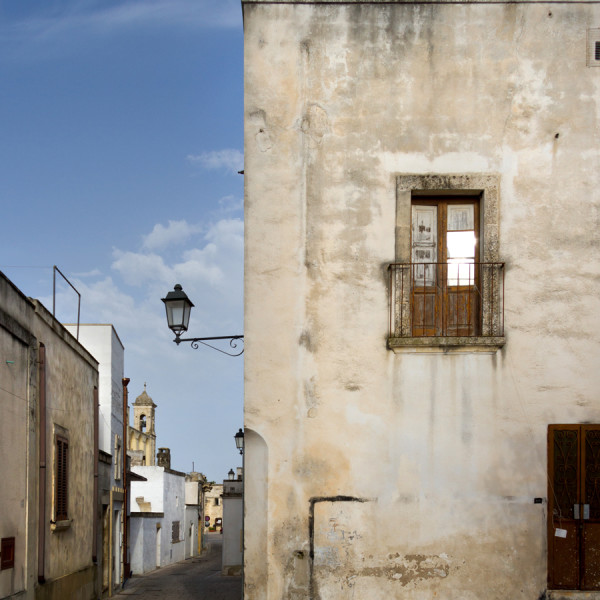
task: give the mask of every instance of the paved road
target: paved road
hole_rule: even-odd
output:
[[[135,576],[126,582],[125,589],[112,597],[121,600],[128,598],[132,600],[152,599],[173,600],[241,600],[242,596],[242,582],[241,577],[221,576],[221,560],[222,538],[220,534],[209,534],[208,539],[209,549],[203,556],[190,559],[159,569],[147,575]]]

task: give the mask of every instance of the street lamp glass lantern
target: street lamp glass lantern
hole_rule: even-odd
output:
[[[234,480],[235,474],[233,470],[234,469],[230,469],[228,473],[228,478],[230,481]]]
[[[234,437],[236,445],[236,447],[240,452],[240,454],[243,454],[244,448],[244,433],[241,428],[240,428],[238,432],[236,433]]]
[[[168,326],[175,334],[178,337],[188,329],[191,309],[194,305],[183,291],[181,284],[174,285],[174,290],[168,293],[166,297],[162,299],[165,305]]]

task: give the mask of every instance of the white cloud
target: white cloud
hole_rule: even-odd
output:
[[[161,224],[156,224],[150,234],[144,236],[143,247],[152,250],[165,248],[173,244],[180,244],[187,241],[193,235],[201,231],[201,227],[197,225],[189,224],[184,220],[179,221],[169,221],[167,228]]]
[[[206,235],[206,238],[220,245],[226,246],[232,250],[243,251],[244,222],[240,219],[223,219],[213,225]]]
[[[149,254],[130,252],[123,252],[119,250],[114,250],[113,253],[114,260],[112,264],[112,268],[118,271],[127,284],[136,286],[147,285],[152,282],[161,282],[168,281],[171,275],[171,271],[164,263],[163,258],[155,254]]]
[[[190,28],[231,27],[240,27],[242,23],[240,3],[234,0],[146,0],[142,2],[135,0],[126,0],[110,5],[103,1],[86,1],[70,2],[62,9],[51,3],[46,8],[39,11],[40,16],[27,18],[13,24],[13,31],[47,37],[83,29],[89,32],[110,32],[116,29],[151,25],[170,26],[184,26]]]
[[[187,155],[187,161],[193,164],[198,164],[205,168],[214,170],[224,168],[234,173],[243,169],[244,165],[243,153],[235,149],[225,149],[223,150],[207,152],[197,155]]]
[[[72,1],[58,8],[54,2],[37,9],[34,16],[11,21],[7,19],[0,21],[0,39],[20,46],[20,53],[30,57],[39,57],[40,49],[55,55],[66,50],[71,42],[138,29],[160,27],[183,28],[195,30],[214,28],[242,28],[242,16],[239,0],[125,0],[112,4],[98,0]]]
[[[97,3],[99,9],[85,17],[94,24],[107,28],[124,27],[149,24],[186,26],[187,27],[233,27],[241,25],[241,8],[238,2],[230,0],[146,0],[142,2],[130,0],[106,9],[102,2]]]
[[[172,286],[175,282],[190,287],[203,287],[207,286],[222,290],[230,285],[240,290],[243,277],[243,221],[239,219],[223,219],[209,226],[203,237],[204,245],[188,248],[178,258],[167,262],[166,258],[154,252],[138,252],[114,250],[112,268],[117,271],[128,284],[136,286]],[[201,230],[201,225],[190,225],[183,221],[169,222],[169,226],[156,225],[151,233],[144,237],[144,248],[166,248],[178,234],[189,236]]]
[[[243,199],[236,197],[232,195],[228,195],[218,200],[218,203],[224,213],[230,213],[234,212],[243,211]]]

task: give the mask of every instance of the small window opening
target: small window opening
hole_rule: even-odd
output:
[[[180,541],[179,536],[180,526],[180,522],[178,521],[173,521],[172,524],[172,543],[176,543]]]
[[[600,41],[596,41],[595,44],[595,60],[600,60]]]
[[[15,537],[9,537],[7,538],[2,538],[0,544],[0,570],[14,568],[15,546]]]

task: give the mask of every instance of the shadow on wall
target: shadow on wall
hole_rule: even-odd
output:
[[[244,556],[245,589],[252,591],[250,598],[266,597],[267,587],[267,563],[265,559],[267,555],[268,521],[268,447],[263,437],[253,430],[246,428],[244,432]],[[246,568],[248,564],[252,565],[251,569]],[[253,541],[248,545],[249,539]]]

